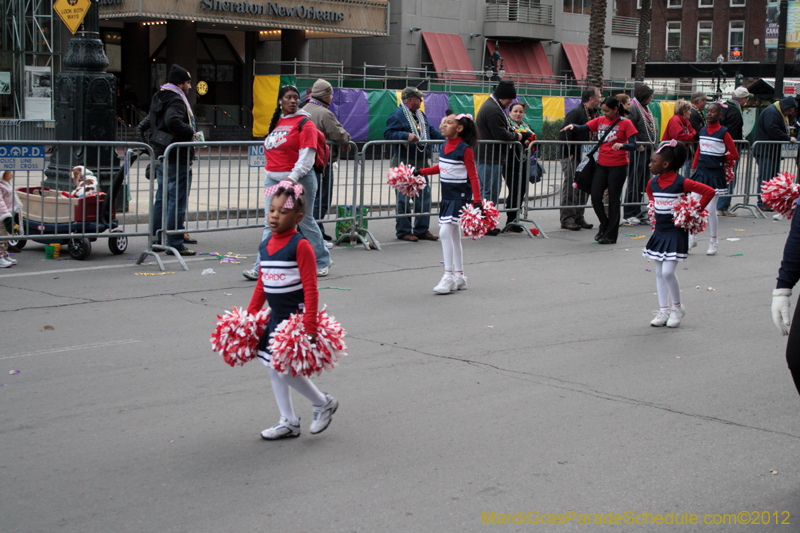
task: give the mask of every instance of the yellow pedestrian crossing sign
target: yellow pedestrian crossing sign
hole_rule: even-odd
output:
[[[60,17],[72,34],[75,34],[87,13],[91,5],[91,0],[57,0],[53,5],[53,9]]]

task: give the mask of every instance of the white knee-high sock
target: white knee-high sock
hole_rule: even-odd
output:
[[[446,272],[452,273],[454,269],[453,261],[454,249],[454,240],[451,228],[458,227],[452,224],[444,224],[440,226],[439,236],[442,246],[445,271]]]
[[[663,261],[654,261],[657,283],[657,291],[659,306],[662,311],[668,310],[669,306],[669,291],[663,276],[662,269]]]
[[[281,374],[272,367],[268,367],[272,388],[281,416],[287,419],[290,424],[297,425],[299,421],[294,413],[289,385],[282,379]]]
[[[709,215],[709,221],[708,226],[710,241],[715,243],[717,240],[718,221],[717,210],[717,205],[719,197],[716,193],[707,206],[707,208]],[[691,196],[698,199],[702,197],[699,193],[692,192]]]
[[[292,388],[311,401],[312,405],[321,406],[323,405],[328,401],[326,397],[314,384],[310,379],[302,375],[292,376],[290,372],[286,374],[279,374],[280,377],[286,385]]]
[[[680,287],[676,273],[675,273],[678,263],[677,261],[663,261],[662,270],[662,276],[671,296],[672,304],[675,306],[679,306],[681,302]]]
[[[452,224],[447,224],[452,229],[450,229],[452,237],[453,249],[453,264],[454,272],[457,273],[463,274],[463,251],[460,230],[460,225]]]

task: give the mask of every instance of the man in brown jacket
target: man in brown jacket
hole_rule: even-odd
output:
[[[302,108],[310,115],[311,120],[324,135],[327,141],[337,144],[344,144],[349,142],[351,138],[350,134],[343,127],[329,107],[333,97],[333,89],[331,84],[323,79],[318,79],[312,87],[309,98]],[[338,158],[338,147],[333,146],[331,152],[331,165],[326,166],[324,171],[317,175],[318,187],[313,209],[314,218],[316,219],[325,240],[333,240],[330,236],[325,233],[321,220],[327,213],[330,207],[333,192],[332,183],[332,165]],[[349,151],[349,146],[344,146],[343,151]]]

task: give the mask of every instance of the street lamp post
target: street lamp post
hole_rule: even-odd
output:
[[[491,81],[500,81],[505,75],[504,64],[504,60],[499,51],[499,41],[496,41],[494,53],[489,57],[489,65],[487,65],[485,75]]]
[[[718,100],[722,97],[722,86],[726,81],[726,74],[722,67],[725,60],[724,56],[721,53],[717,58],[718,67],[713,71],[712,76],[712,88],[715,84],[715,98]]]

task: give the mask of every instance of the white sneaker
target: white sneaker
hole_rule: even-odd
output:
[[[772,218],[773,218],[773,220],[779,221],[783,219],[783,217],[779,212],[778,214],[774,214]]]
[[[660,309],[652,312],[656,316],[650,323],[651,326],[656,327],[662,327],[666,325],[670,316],[669,311]]]
[[[326,277],[329,273],[329,267],[325,267],[321,269],[318,269],[317,272],[317,276],[320,277]]]
[[[630,226],[636,226],[641,225],[641,222],[638,217],[632,217],[626,220]]]
[[[732,217],[736,217],[737,215],[736,213],[728,210],[724,210],[726,211],[722,211],[723,215],[723,216]]]
[[[679,307],[673,306],[671,307],[668,320],[666,326],[670,328],[675,328],[679,326],[681,322],[685,315],[685,309],[682,303]]]
[[[254,269],[249,269],[251,270],[246,270],[242,272],[243,276],[247,279],[252,281],[256,281],[258,278],[258,272]]]
[[[9,262],[13,265],[19,264],[18,263],[18,261],[8,255],[3,256],[3,258],[5,261]]]
[[[456,290],[467,290],[467,277],[462,274],[460,275],[456,274],[454,278],[456,286]]]
[[[2,257],[0,257],[0,268],[8,268],[14,265],[12,263],[4,258]]]
[[[452,274],[445,274],[440,281],[434,288],[434,292],[441,294],[447,294],[453,291],[457,290],[456,282]]]
[[[690,249],[696,247],[697,245],[697,237],[695,236],[690,234],[689,239],[689,247]]]
[[[708,250],[707,251],[707,255],[712,256],[712,255],[716,255],[718,248],[718,242],[709,242]]]
[[[267,440],[276,440],[286,438],[295,438],[300,436],[301,432],[299,423],[299,419],[297,425],[293,425],[289,424],[287,418],[281,417],[278,424],[261,432],[262,439]]]
[[[334,245],[334,243],[332,242],[325,242],[325,245],[327,249],[332,249]]]
[[[339,404],[338,400],[326,393],[325,395],[328,399],[327,403],[322,406],[314,406],[313,413],[313,420],[310,427],[310,434],[318,434],[325,430],[329,425],[332,419],[332,416],[338,408]]]

